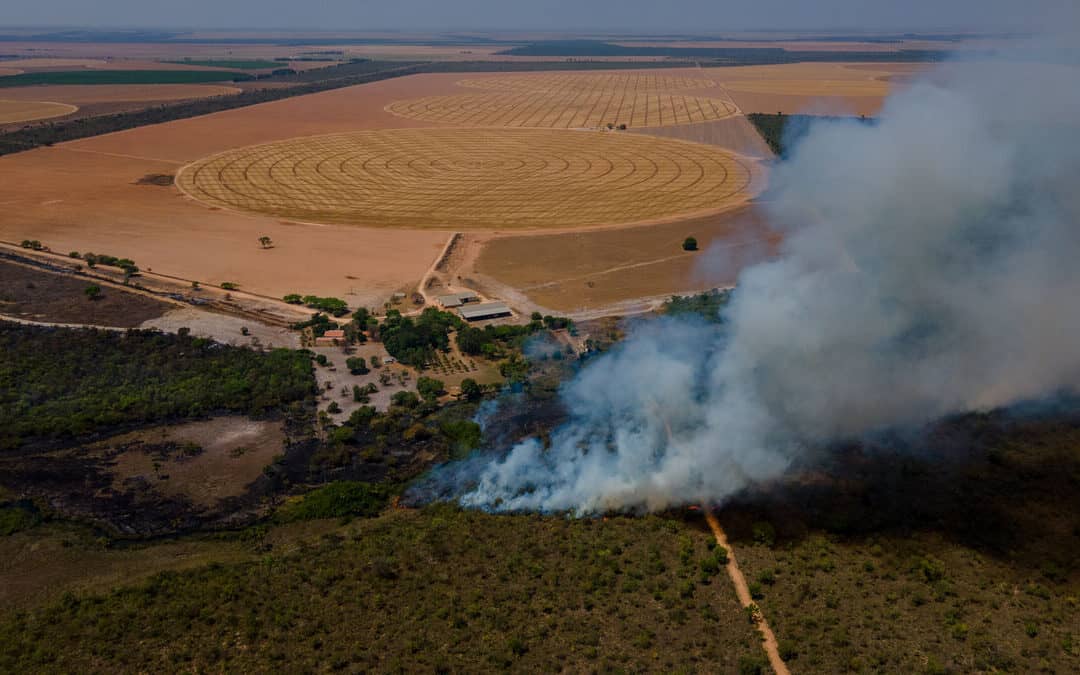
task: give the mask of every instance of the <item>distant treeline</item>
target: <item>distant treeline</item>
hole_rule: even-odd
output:
[[[63,439],[112,430],[118,427],[203,416],[222,410],[259,415],[314,395],[315,383],[310,358],[302,352],[280,349],[264,353],[245,348],[225,346],[206,339],[147,331],[118,332],[88,329],[79,330],[26,326],[0,322],[0,450],[17,448],[30,440]]]
[[[775,155],[782,158],[786,156],[788,151],[809,129],[813,122],[828,119],[837,120],[842,119],[857,120],[865,124],[872,124],[876,121],[872,118],[847,118],[800,115],[751,113],[746,116],[761,135]]]
[[[421,72],[420,64],[368,61],[308,71],[321,73],[322,79],[306,81],[307,73],[271,78],[272,81],[297,82],[296,86],[276,89],[263,89],[156,106],[140,110],[53,122],[30,126],[0,135],[0,155],[13,153],[54,144],[128,129],[198,116],[272,101]]]
[[[14,87],[38,85],[118,85],[175,84],[193,84],[253,80],[253,76],[243,72],[186,70],[75,70],[71,71],[47,71],[26,73],[0,77],[0,87]]]
[[[614,70],[693,67],[698,64],[694,61],[605,61],[568,59],[563,61],[542,61],[520,62],[498,61],[449,61],[428,63],[423,68],[424,72],[519,72],[542,71],[603,70]]]
[[[709,60],[711,65],[753,65],[827,61],[860,62],[868,61],[911,62],[940,61],[949,57],[951,53],[947,51],[931,50],[901,50],[893,52],[867,51],[796,51],[775,47],[690,47],[668,46],[628,46],[594,40],[552,40],[536,42],[525,46],[511,48],[498,53],[506,55],[540,57],[660,57],[687,60]]]

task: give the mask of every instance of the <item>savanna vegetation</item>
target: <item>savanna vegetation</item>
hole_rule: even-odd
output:
[[[711,538],[700,528],[667,518],[571,520],[560,517],[504,517],[431,506],[421,511],[392,511],[377,519],[353,521],[313,542],[275,546],[253,562],[215,564],[192,571],[162,573],[145,582],[101,594],[67,595],[43,607],[6,617],[0,625],[0,670],[10,672],[51,671],[250,671],[485,672],[510,669],[521,672],[588,671],[739,672],[757,672],[762,663],[758,640],[724,577],[702,573],[701,560],[712,559]]]
[[[113,428],[228,411],[259,415],[313,395],[314,380],[308,355],[283,349],[264,352],[221,345],[202,338],[145,331],[112,332],[89,329],[76,330],[46,328],[0,323],[0,447],[10,449],[30,441],[67,439]]]
[[[722,322],[721,311],[726,305],[730,298],[731,291],[727,289],[713,289],[713,290],[690,296],[673,296],[663,304],[661,312],[668,316],[682,316],[695,315],[700,316],[711,322],[718,323]]]
[[[939,673],[1068,673],[1080,671],[1080,520],[1080,420],[1059,410],[967,416],[928,427],[918,440],[894,438],[833,451],[810,462],[787,481],[739,499],[721,514],[758,604],[769,619],[794,672],[819,673],[868,672]]]

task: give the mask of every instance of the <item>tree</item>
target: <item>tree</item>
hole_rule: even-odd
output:
[[[392,404],[398,406],[409,408],[415,408],[419,403],[419,397],[413,392],[404,390],[395,393],[391,398]]]
[[[370,372],[367,366],[366,360],[362,357],[351,357],[346,360],[346,364],[352,375],[361,375]]]
[[[466,378],[462,380],[460,387],[462,395],[468,400],[472,401],[480,398],[482,394],[482,388],[473,378]]]
[[[341,409],[338,403],[335,401],[329,404],[327,408],[327,412],[331,414],[337,414],[341,413]]]
[[[421,376],[417,381],[417,390],[424,399],[431,401],[435,400],[444,390],[444,383],[437,379]]]
[[[99,286],[94,284],[89,284],[91,285],[86,286],[84,290],[85,295],[91,300],[96,300],[102,295],[102,290]]]
[[[293,293],[283,296],[283,301],[289,304],[295,305],[299,305],[303,304],[302,297],[298,294]]]
[[[259,242],[262,248],[265,249],[271,248],[273,245],[272,239],[268,236],[263,236],[259,237]]]
[[[694,251],[698,250],[698,243],[695,237],[689,236],[684,241],[682,246],[683,250],[688,251]]]

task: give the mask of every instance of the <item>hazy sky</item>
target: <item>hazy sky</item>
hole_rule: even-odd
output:
[[[165,3],[152,0],[2,0],[1,25],[128,26],[232,28],[409,29],[421,30],[442,29],[606,30],[644,32],[678,31],[704,33],[748,29],[828,29],[856,27],[891,30],[936,28],[1024,30],[1058,25],[1076,20],[1076,0],[526,0],[183,0]]]

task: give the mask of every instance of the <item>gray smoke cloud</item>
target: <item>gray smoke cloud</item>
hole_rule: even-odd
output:
[[[720,329],[700,323],[660,320],[643,325],[616,350],[588,365],[563,391],[572,419],[550,436],[550,448],[530,439],[481,469],[475,487],[460,499],[464,505],[499,510],[642,511],[725,499],[748,484],[777,477],[808,447],[888,429],[918,425],[953,413],[989,409],[1077,388],[1080,374],[1080,69],[1046,64],[996,63],[949,65],[890,99],[876,124],[821,122],[813,126],[788,159],[773,172],[767,210],[771,222],[787,233],[779,257],[743,271]]]

